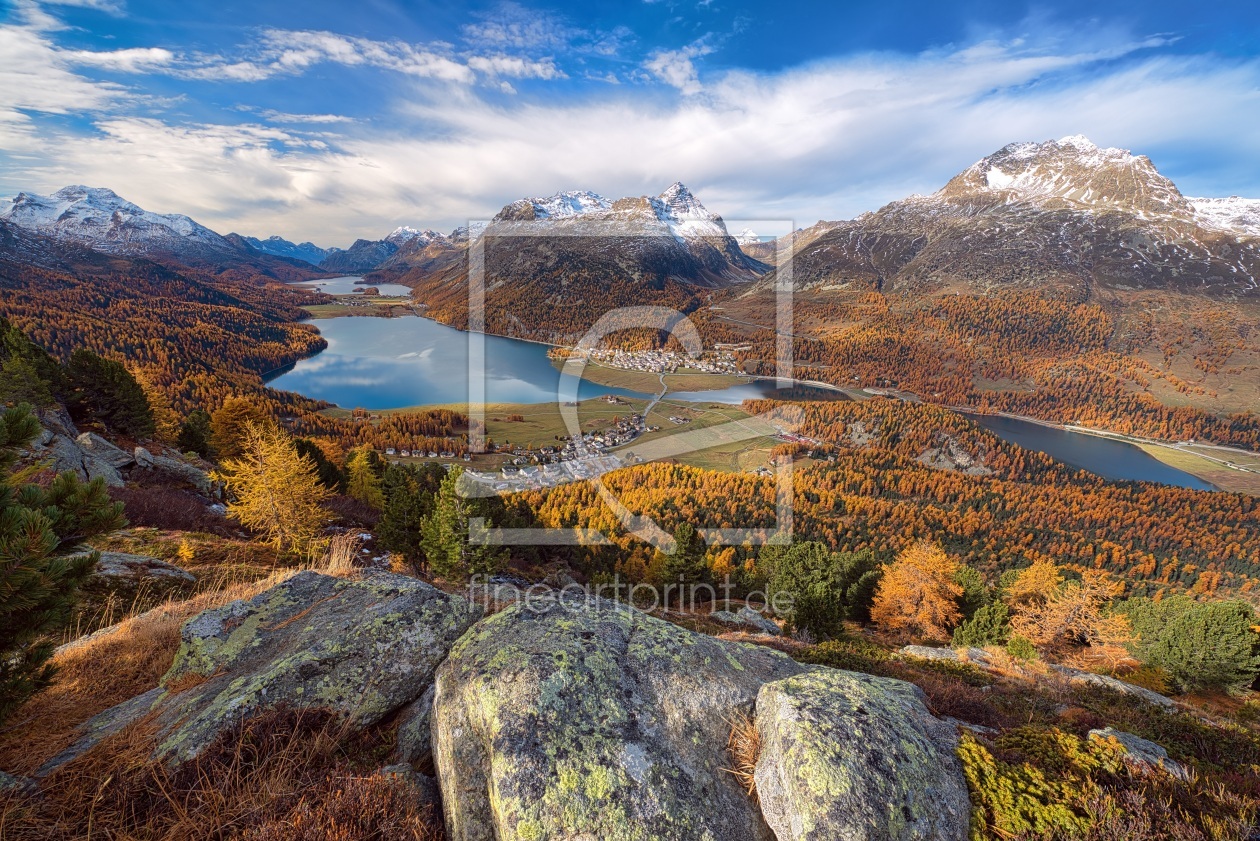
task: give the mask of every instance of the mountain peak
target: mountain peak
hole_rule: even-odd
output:
[[[19,193],[0,217],[9,223],[41,235],[76,243],[109,253],[142,254],[162,252],[200,254],[211,253],[236,253],[237,248],[223,237],[183,215],[152,213],[126,200],[109,188],[70,185],[46,196],[30,193]]]
[[[1136,156],[1124,149],[1099,147],[1083,135],[1071,135],[1056,141],[1013,143],[982,159],[951,180],[935,197],[950,200],[978,201],[989,204],[1029,203],[1050,208],[1118,210],[1145,216],[1176,216],[1188,219],[1194,212],[1172,181],[1163,176],[1146,156]]]

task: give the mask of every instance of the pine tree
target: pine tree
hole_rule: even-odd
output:
[[[36,396],[42,398],[45,391],[54,399],[66,399],[68,387],[65,369],[44,348],[38,345],[4,318],[0,318],[0,358],[6,362],[14,361],[10,371],[12,376],[33,374],[35,382],[15,383],[21,387],[34,389]],[[32,401],[35,406],[46,405],[42,402]],[[4,392],[0,391],[1,398]]]
[[[446,474],[441,465],[427,463],[423,465],[388,465],[383,479],[384,509],[374,535],[382,547],[401,556],[417,571],[422,572],[428,570],[422,544],[423,526],[434,509],[436,495]]]
[[[370,448],[360,446],[353,451],[347,465],[347,492],[349,496],[379,511],[384,507],[385,501],[380,479],[373,468]]]
[[[674,547],[665,557],[661,572],[663,583],[671,586],[680,603],[688,593],[694,592],[690,588],[705,581],[709,569],[705,559],[706,545],[694,526],[688,523],[682,523],[673,531]]]
[[[242,453],[247,427],[251,425],[262,426],[273,424],[274,420],[264,407],[251,399],[240,397],[230,397],[211,415],[210,426],[211,433],[210,444],[214,457],[221,461],[235,457]]]
[[[199,408],[189,413],[180,428],[176,442],[177,447],[184,452],[192,452],[204,457],[211,455],[211,415],[203,409]]]
[[[28,406],[18,406],[0,414],[0,469],[5,477],[0,482],[0,722],[10,715],[26,698],[48,684],[54,673],[48,663],[54,647],[46,636],[64,624],[74,608],[78,586],[93,571],[98,557],[95,553],[70,557],[57,555],[85,538],[123,526],[122,505],[111,502],[102,479],[84,484],[71,473],[60,474],[48,488],[22,483],[12,472],[18,450],[28,445],[40,429]]]
[[[892,630],[909,632],[929,639],[949,640],[951,631],[962,617],[957,603],[964,589],[954,581],[959,565],[937,545],[924,541],[903,550],[894,563],[886,567],[876,593],[871,613],[872,621]]]
[[[952,644],[956,647],[969,647],[1004,646],[1010,638],[1009,611],[1002,601],[994,601],[977,609],[973,616],[953,631]]]
[[[1184,692],[1208,689],[1238,691],[1248,688],[1260,673],[1260,636],[1256,632],[1257,617],[1254,609],[1247,603],[1235,600],[1200,604],[1169,622],[1150,649],[1150,662],[1165,669]]]
[[[215,478],[223,481],[232,498],[227,512],[252,530],[265,536],[268,542],[280,551],[310,555],[316,548],[322,531],[330,517],[322,505],[331,494],[318,481],[314,464],[310,460],[299,455],[291,439],[274,424],[260,425],[250,422],[245,425],[240,457],[225,461]]]
[[[507,552],[499,547],[469,542],[470,519],[486,516],[488,506],[482,505],[481,500],[463,498],[458,489],[458,480],[463,471],[458,466],[451,469],[442,481],[434,503],[433,511],[422,529],[421,546],[433,573],[449,581],[463,581],[474,575],[489,575],[501,570],[507,559]]]
[[[806,541],[775,551],[763,551],[761,561],[767,575],[766,591],[773,604],[783,602],[783,595],[789,596],[792,606],[788,618],[793,628],[807,632],[818,640],[839,636],[846,618],[861,617],[868,613],[878,575],[873,555],[869,553],[834,553],[823,543]]]
[[[72,413],[78,418],[100,423],[112,430],[139,439],[151,438],[155,431],[153,412],[143,389],[138,381],[122,364],[99,356],[81,347],[73,352],[66,370],[71,390],[68,403]]]
[[[991,602],[990,592],[982,575],[972,567],[961,564],[954,578],[955,582],[963,589],[959,602],[960,611],[964,620],[972,618],[976,612]]]

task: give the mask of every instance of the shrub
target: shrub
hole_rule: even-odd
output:
[[[800,662],[871,674],[886,674],[886,669],[881,666],[890,659],[889,653],[881,647],[867,641],[846,638],[826,641],[812,646],[794,657]]]
[[[1039,655],[1037,649],[1030,640],[1017,634],[1012,634],[1006,645],[1006,650],[1007,654],[1016,659],[1022,661],[1032,661],[1038,659]]]
[[[1253,629],[1257,621],[1254,609],[1242,600],[1196,604],[1172,618],[1157,631],[1153,640],[1148,639],[1142,650],[1147,662],[1165,669],[1183,691],[1193,691],[1214,689],[1236,691],[1249,686],[1260,672],[1260,638]]]
[[[954,647],[982,647],[994,645],[1005,645],[1010,637],[1010,631],[1008,623],[1008,609],[1004,603],[996,601],[977,609],[971,618],[954,630],[952,642]]]

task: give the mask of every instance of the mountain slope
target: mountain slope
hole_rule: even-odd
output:
[[[1240,228],[1205,223],[1205,219],[1231,215],[1199,200],[1201,211],[1145,158],[1119,149],[1102,149],[1075,135],[1056,142],[1012,144],[972,165],[931,196],[912,196],[851,221],[835,224],[829,231],[795,248],[793,281],[799,289],[850,285],[892,291],[929,291],[957,287],[982,291],[1000,287],[1028,287],[1088,296],[1090,289],[1168,289],[1230,297],[1260,295],[1260,241]],[[757,286],[769,289],[770,277]]]

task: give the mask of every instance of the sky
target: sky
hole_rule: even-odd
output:
[[[439,3],[386,0],[278,2],[274,0],[0,0],[0,196],[51,191],[72,183],[108,187],[148,210],[189,215],[216,230],[344,246],[359,237],[380,238],[398,225],[443,230],[489,217],[512,199],[583,188],[611,197],[653,195],[679,180],[727,220],[780,219],[802,227],[820,219],[848,219],[911,193],[930,193],[973,162],[1011,142],[1084,134],[1097,143],[1145,154],[1189,196],[1260,195],[1260,4],[1253,2],[938,0],[919,2],[693,0]]]

